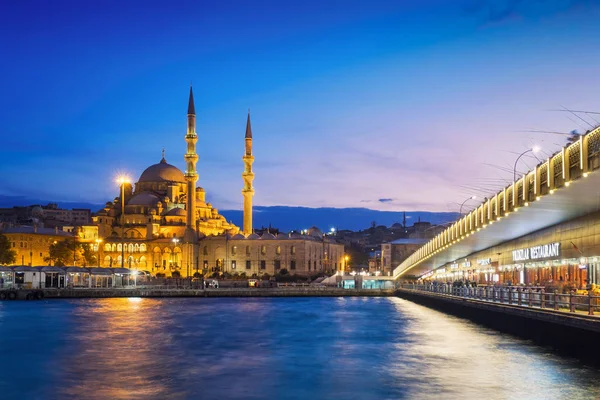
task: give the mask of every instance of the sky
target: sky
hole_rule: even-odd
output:
[[[390,211],[457,211],[465,198],[490,194],[512,181],[512,168],[518,154],[537,144],[543,150],[537,156],[542,160],[565,145],[566,136],[527,131],[536,130],[585,132],[590,126],[569,112],[551,111],[564,108],[600,112],[598,97],[599,75],[600,5],[597,1],[556,0],[336,1],[319,0],[289,1],[36,1],[0,2],[1,97],[0,196],[102,204],[119,195],[115,176],[126,172],[135,182],[145,168],[159,161],[164,147],[167,161],[183,170],[189,84],[193,84],[197,117],[199,186],[206,188],[208,198],[218,209],[240,209],[246,115],[251,109],[253,136],[256,206],[359,207]],[[519,161],[518,171],[523,172],[539,162],[528,154]],[[600,115],[578,114],[593,126]],[[463,211],[478,202],[468,201]]]

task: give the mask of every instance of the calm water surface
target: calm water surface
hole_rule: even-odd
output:
[[[549,350],[397,298],[291,298],[243,299],[98,299],[0,303],[0,399],[11,399],[379,399],[600,399],[600,371],[580,366],[576,361],[553,356]]]

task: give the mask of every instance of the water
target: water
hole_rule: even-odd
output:
[[[343,298],[135,299],[52,300],[33,302],[0,302],[0,398],[7,399],[402,399],[600,399],[600,371],[581,366],[574,360],[554,356],[549,350],[397,298]]]

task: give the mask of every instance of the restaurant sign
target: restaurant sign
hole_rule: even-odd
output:
[[[560,243],[556,242],[556,243],[541,245],[523,249],[520,249],[512,251],[513,257],[513,261],[521,261],[542,259],[544,258],[559,257],[560,253]]]

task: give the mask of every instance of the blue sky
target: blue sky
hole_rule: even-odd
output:
[[[565,143],[563,136],[522,132],[529,129],[567,131],[589,127],[568,113],[548,111],[562,107],[600,112],[596,92],[600,85],[598,42],[600,38],[600,7],[593,1],[544,0],[366,1],[171,1],[167,2],[65,1],[9,1],[0,4],[2,62],[0,112],[3,145],[0,149],[0,195],[104,203],[119,194],[114,175],[126,171],[136,180],[144,168],[159,161],[164,146],[167,160],[183,170],[188,86],[192,80],[196,99],[200,184],[219,209],[241,209],[243,141],[247,108],[251,108],[254,137],[256,204],[320,207],[363,207],[393,211],[410,210],[455,211],[465,198],[495,190],[513,178],[500,168],[511,168],[517,154],[537,143],[548,156]],[[523,171],[536,161],[526,157],[518,168]]]

